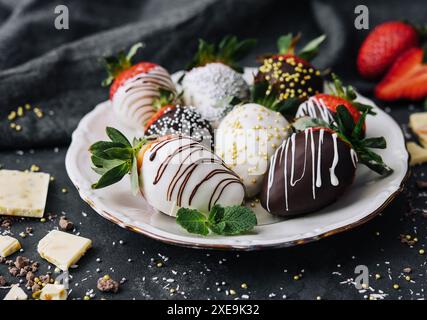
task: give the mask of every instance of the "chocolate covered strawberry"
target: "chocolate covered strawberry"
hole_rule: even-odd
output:
[[[386,101],[393,101],[403,99],[414,100],[414,101],[423,99],[427,97],[427,53],[421,48],[412,48],[399,56],[381,82],[375,87],[375,96],[379,99]]]
[[[311,97],[300,105],[297,111],[296,118],[304,117],[307,116],[313,118],[318,118],[329,124],[331,124],[335,122],[336,111],[338,106],[344,106],[352,117],[354,122],[357,123],[361,116],[361,111],[367,111],[371,114],[375,114],[372,110],[372,106],[366,105],[356,101],[357,96],[354,88],[350,86],[344,87],[336,75],[332,74],[333,82],[333,86],[330,87],[330,93],[320,93]],[[363,134],[365,130],[365,123],[363,123]]]
[[[217,126],[220,119],[225,116],[227,112],[231,107],[229,102],[233,98],[246,99],[249,95],[249,87],[242,75],[242,69],[238,66],[237,62],[243,58],[255,44],[255,40],[238,41],[236,37],[227,36],[217,45],[209,44],[202,40],[200,40],[198,51],[187,72],[181,82],[182,88],[184,93],[183,97],[185,104],[195,106],[202,117]]]
[[[293,124],[295,131],[277,150],[270,161],[269,173],[264,179],[261,195],[261,203],[266,210],[275,215],[288,217],[317,211],[337,200],[353,182],[355,174],[357,163],[362,163],[379,174],[385,176],[392,173],[392,169],[387,166],[379,155],[373,152],[370,148],[386,148],[385,138],[360,138],[365,116],[368,112],[364,112],[356,124],[352,116],[346,107],[339,105],[336,110],[336,124],[328,125],[317,118],[304,117],[299,119]]]
[[[372,30],[362,44],[357,57],[357,65],[359,73],[364,77],[369,78],[377,78],[384,74],[400,55],[411,48],[418,46],[419,42],[419,32],[415,27],[407,23],[399,21],[390,21],[379,25]]]
[[[319,93],[323,91],[323,80],[320,71],[315,68],[310,62],[316,55],[319,47],[326,37],[323,35],[311,41],[299,52],[295,52],[295,47],[301,35],[294,37],[290,34],[279,38],[278,43],[279,53],[265,56],[257,74],[255,79],[255,83],[267,81],[269,85],[267,89],[267,94],[274,90],[281,101],[294,98],[298,98],[305,99],[312,95]]]
[[[161,90],[160,98],[155,101],[154,105],[158,110],[147,123],[145,127],[145,134],[163,136],[173,134],[179,134],[190,137],[210,148],[213,148],[213,130],[209,122],[203,119],[201,115],[197,111],[197,109],[191,106],[181,106],[179,100],[174,93],[163,90]]]
[[[244,197],[244,187],[238,176],[225,165],[222,160],[209,149],[193,139],[179,135],[171,135],[155,139],[147,138],[137,139],[131,144],[125,136],[115,129],[107,127],[107,134],[112,141],[98,141],[90,147],[91,156],[94,171],[101,175],[100,180],[91,187],[95,189],[103,188],[118,182],[130,172],[131,183],[134,194],[140,191],[148,203],[156,209],[168,215],[175,216],[180,208],[194,209],[204,213],[208,212],[217,204],[225,207],[242,204]]]
[[[175,87],[168,72],[162,67],[154,63],[148,62],[142,62],[132,65],[131,59],[142,45],[140,43],[133,46],[127,55],[123,52],[120,52],[117,57],[109,57],[105,59],[106,68],[108,73],[108,78],[102,82],[104,86],[111,85],[110,90],[110,99],[115,113],[123,123],[135,129],[142,129],[145,124],[154,114],[156,110],[153,106],[154,99],[159,98],[159,88],[175,92]]]

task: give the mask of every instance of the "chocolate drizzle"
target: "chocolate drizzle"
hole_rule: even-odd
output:
[[[160,150],[170,144],[179,141],[177,148],[171,151],[159,165],[152,182],[154,186],[159,183],[162,178],[166,178],[166,171],[172,167],[171,163],[175,160],[179,161],[177,167],[176,171],[172,174],[166,190],[166,199],[172,202],[175,198],[177,207],[181,207],[186,201],[189,207],[192,206],[194,198],[202,186],[213,181],[215,177],[219,178],[212,187],[207,208],[210,210],[220,199],[225,189],[232,184],[238,184],[242,186],[242,196],[244,191],[244,187],[238,176],[226,167],[223,161],[212,153],[207,147],[188,137],[180,136],[173,136],[165,140],[154,144],[150,151],[149,159],[151,162],[155,161]],[[197,169],[209,164],[213,164],[212,169],[199,178],[200,173]],[[193,179],[192,188],[188,193],[188,199],[183,200],[185,192],[189,186],[190,179]],[[190,159],[196,155],[198,158],[194,160]],[[200,158],[195,154],[200,153]],[[204,153],[208,155],[202,155]]]
[[[304,117],[307,116],[311,118],[317,118],[321,119],[327,123],[332,124],[336,122],[332,113],[325,104],[322,99],[318,99],[317,97],[312,97],[300,105],[296,114],[296,118]]]
[[[309,128],[288,138],[278,149],[270,161],[270,167],[268,175],[264,181],[264,187],[261,196],[261,201],[264,207],[271,213],[284,216],[306,213],[320,209],[337,199],[353,181],[357,159],[356,153],[350,146],[338,138],[337,133],[322,129],[315,129]],[[308,191],[312,196],[307,196]]]

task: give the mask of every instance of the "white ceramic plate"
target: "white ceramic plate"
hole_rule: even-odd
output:
[[[367,116],[367,136],[385,136],[389,147],[385,150],[379,151],[385,162],[394,169],[394,174],[382,179],[362,165],[358,166],[355,182],[337,202],[318,212],[288,220],[282,220],[269,215],[257,203],[254,210],[258,217],[259,224],[251,234],[230,237],[210,235],[205,237],[190,234],[176,224],[175,219],[156,211],[140,196],[133,196],[130,191],[130,182],[126,178],[117,184],[100,190],[91,190],[91,184],[99,178],[91,169],[89,146],[96,141],[107,138],[105,132],[106,125],[115,127],[130,137],[141,135],[129,129],[119,122],[113,114],[109,101],[100,104],[83,118],[72,136],[72,141],[66,156],[66,170],[71,180],[78,190],[82,199],[103,217],[123,227],[167,243],[196,248],[251,250],[284,247],[309,242],[350,229],[367,221],[380,212],[401,190],[408,173],[408,156],[402,131],[396,122],[388,115],[380,109],[376,107],[377,117]],[[373,105],[372,101],[359,96],[359,101]],[[247,69],[246,77],[250,83],[252,69]]]

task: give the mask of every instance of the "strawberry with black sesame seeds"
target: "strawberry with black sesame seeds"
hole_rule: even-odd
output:
[[[377,26],[371,31],[362,44],[358,53],[357,62],[358,71],[364,78],[374,79],[383,76],[400,55],[410,49],[418,46],[420,42],[420,37],[427,32],[422,28],[418,28],[408,23],[400,21],[388,21]]]
[[[195,106],[204,119],[211,121],[215,126],[231,107],[230,102],[232,98],[245,99],[249,96],[249,87],[242,75],[242,68],[236,63],[247,55],[257,41],[251,39],[240,41],[235,36],[227,36],[217,45],[208,43],[200,39],[198,50],[194,59],[188,67],[188,71],[183,77],[181,82],[184,94],[183,99],[186,105],[190,105]]]
[[[268,92],[274,89],[277,93],[280,101],[295,98],[305,99],[312,95],[316,94],[323,91],[323,80],[320,71],[315,69],[310,62],[316,55],[319,49],[320,44],[325,40],[326,36],[323,35],[311,41],[301,50],[296,54],[295,47],[300,38],[300,35],[294,36],[289,34],[279,38],[278,43],[279,53],[268,55],[263,58],[263,64],[259,67],[259,71],[255,78],[255,83],[266,81],[269,83]]]
[[[196,108],[189,106],[179,106],[179,98],[172,92],[161,90],[160,94],[160,98],[155,100],[154,105],[158,110],[147,123],[145,127],[145,134],[163,136],[173,134],[180,134],[191,137],[197,141],[210,148],[213,148],[213,130],[209,122],[201,117]]]
[[[111,57],[105,58],[105,66],[109,77],[102,82],[103,86],[110,86],[110,99],[114,111],[120,120],[125,124],[133,128],[138,129],[142,128],[146,122],[156,111],[153,106],[153,100],[159,97],[159,87],[174,92],[175,92],[175,87],[168,72],[163,67],[151,62],[139,62],[133,66],[131,61],[137,50],[143,46],[140,42],[131,48],[128,54],[120,51],[117,57]]]
[[[296,118],[308,116],[314,118],[319,118],[331,125],[335,120],[336,110],[338,106],[344,106],[352,117],[354,122],[357,123],[361,117],[362,113],[367,110],[368,114],[375,115],[375,113],[372,106],[363,104],[356,101],[357,95],[353,87],[351,86],[344,87],[340,79],[334,74],[332,74],[333,86],[329,86],[330,93],[319,93],[310,98],[299,106],[296,114]],[[364,134],[366,129],[366,124],[363,123],[362,129],[362,134]]]
[[[427,52],[421,48],[413,48],[400,55],[393,64],[381,82],[375,87],[375,96],[379,99],[386,101],[393,101],[401,99],[411,100],[415,101],[423,99],[427,97]]]

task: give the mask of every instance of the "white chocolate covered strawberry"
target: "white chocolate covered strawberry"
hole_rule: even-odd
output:
[[[276,150],[288,136],[288,122],[281,114],[256,103],[250,103],[235,107],[223,120],[219,126],[216,135],[215,151],[233,171],[239,175],[246,188],[246,196],[249,197],[255,196],[260,190],[262,184],[263,178],[267,171],[270,158]]]
[[[107,128],[107,133],[112,141],[101,141],[94,144],[90,150],[92,154],[93,169],[102,176],[93,188],[102,188],[117,182],[130,172],[132,185],[134,192],[139,190],[151,206],[168,215],[175,216],[179,208],[188,208],[207,213],[217,204],[225,207],[236,205],[241,205],[244,199],[244,187],[238,176],[224,164],[222,160],[202,144],[188,137],[177,135],[172,135],[153,140],[145,139],[135,140],[133,146],[120,132],[112,128]]]
[[[160,97],[159,89],[164,89],[170,91],[175,92],[175,87],[167,70],[157,64],[149,62],[140,62],[134,65],[131,64],[131,59],[141,44],[133,46],[127,56],[121,51],[117,57],[112,57],[106,58],[106,66],[109,77],[102,84],[106,86],[111,84],[110,91],[110,99],[115,113],[124,124],[135,129],[142,129],[145,123],[157,112],[153,105],[153,101]]]

